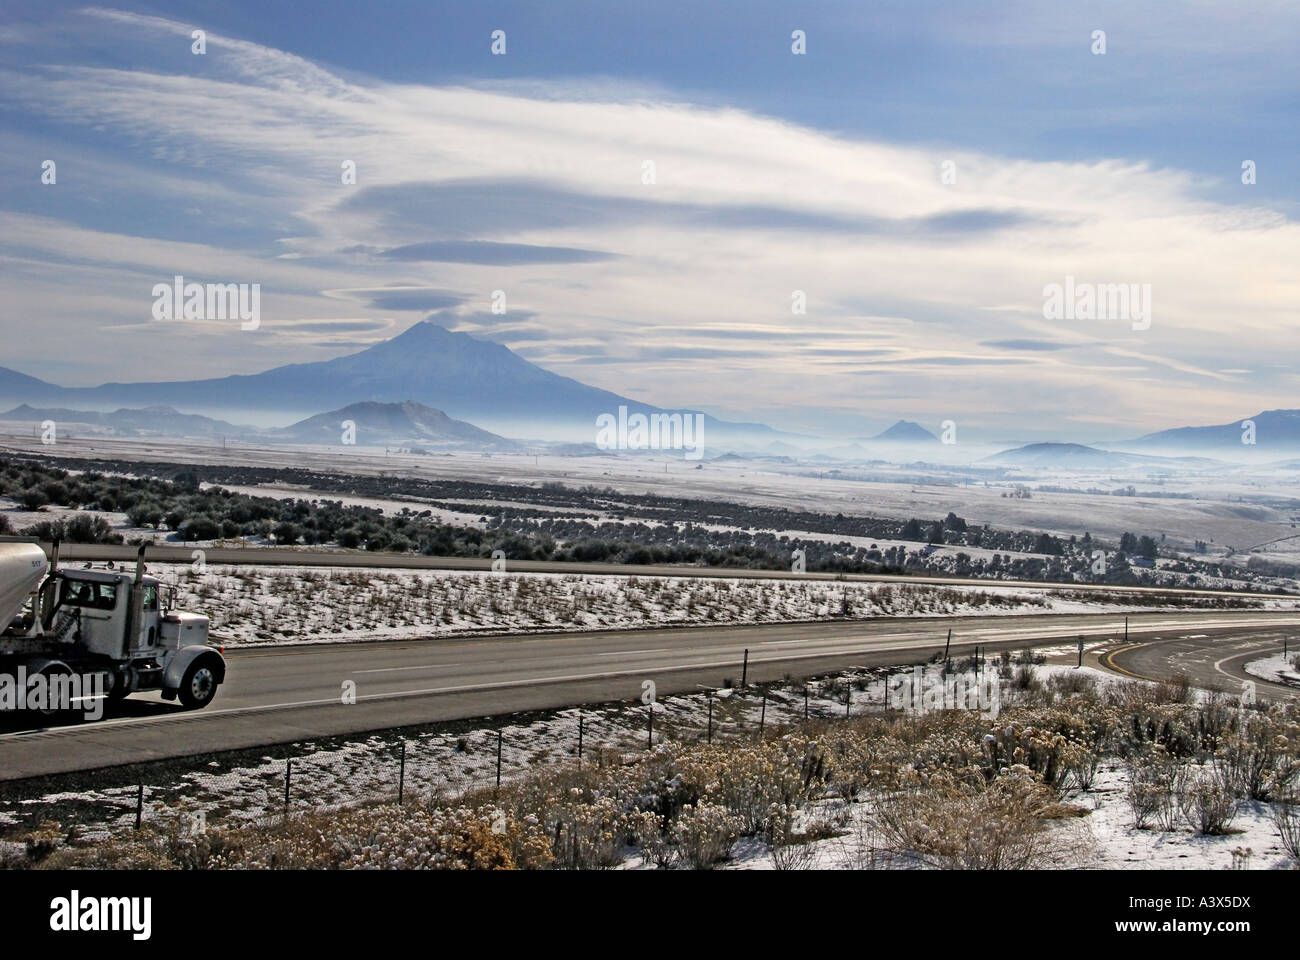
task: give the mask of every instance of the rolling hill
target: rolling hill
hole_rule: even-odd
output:
[[[303,444],[342,444],[343,423],[351,423],[355,432],[355,444],[363,446],[384,445],[507,450],[517,448],[519,444],[465,422],[448,417],[444,412],[412,402],[394,403],[361,402],[310,417],[283,429],[269,432],[270,439]]]

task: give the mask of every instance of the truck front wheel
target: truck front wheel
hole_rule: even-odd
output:
[[[180,701],[186,708],[195,709],[205,707],[214,698],[218,684],[216,671],[207,658],[200,658],[190,665],[185,674],[178,692]]]

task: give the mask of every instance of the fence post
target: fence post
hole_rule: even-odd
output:
[[[496,755],[496,777],[495,788],[497,793],[499,793],[501,783],[502,765],[503,730],[499,728],[498,733]]]
[[[848,680],[846,683],[846,719],[850,716],[852,689],[852,681]]]
[[[406,759],[406,740],[401,740],[401,749],[399,771],[399,784],[398,801],[399,805],[403,803],[404,795],[404,782]]]
[[[951,628],[949,628],[945,645],[944,658],[946,663],[949,659],[949,654],[952,632]]]
[[[142,816],[144,789],[142,781],[138,786],[135,828],[137,830],[141,829],[142,823]]]
[[[713,692],[710,688],[707,693],[708,709],[708,722],[707,743],[711,746],[713,729]]]
[[[653,748],[653,730],[654,708],[654,702],[653,700],[647,705],[648,715],[648,728],[647,751]]]
[[[804,696],[805,704],[804,717],[806,721],[809,717],[809,689],[807,683],[804,684]]]
[[[744,657],[742,671],[741,690],[745,689],[747,686],[747,671],[749,651],[747,647],[744,651]]]
[[[285,782],[284,805],[284,812],[286,817],[289,809],[292,759],[287,757],[286,761]]]
[[[583,714],[579,711],[578,742],[577,753],[580,764],[583,757],[583,747],[584,719]]]
[[[767,691],[765,687],[762,696],[762,701],[760,717],[760,722],[758,734],[758,738],[761,742],[763,735],[765,723],[765,718],[767,695]]]

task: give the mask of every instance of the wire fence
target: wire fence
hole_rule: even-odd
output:
[[[476,727],[445,728],[407,734],[397,731],[341,742],[307,742],[250,760],[221,758],[170,762],[160,768],[144,768],[138,779],[103,782],[97,777],[71,779],[66,787],[27,796],[0,796],[0,836],[15,840],[31,829],[53,825],[70,837],[90,840],[142,828],[203,831],[215,826],[266,824],[291,816],[374,803],[448,804],[467,794],[496,790],[538,769],[620,763],[663,745],[755,742],[801,721],[852,717],[899,709],[916,669],[934,678],[961,676],[966,669],[979,670],[984,661],[968,659],[964,664],[929,664],[912,668],[855,668],[827,678],[705,689],[693,694],[615,703],[536,714],[519,723],[506,716]]]

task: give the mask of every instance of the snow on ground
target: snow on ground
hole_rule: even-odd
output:
[[[765,623],[890,616],[927,617],[986,615],[1156,611],[1159,607],[1107,603],[1083,593],[1063,597],[1055,590],[984,584],[976,585],[878,584],[828,579],[727,579],[611,575],[300,567],[208,564],[202,574],[185,565],[151,564],[150,571],[175,588],[177,607],[210,616],[213,638],[225,643],[290,643],[443,637],[505,631],[621,629],[667,625]],[[1261,609],[1295,609],[1300,600],[1256,600]]]
[[[1300,680],[1300,655],[1292,655],[1288,657],[1280,654],[1266,658],[1247,662],[1244,666],[1245,671],[1253,676],[1276,683],[1298,685]]]
[[[1198,835],[1185,825],[1169,831],[1153,828],[1135,829],[1125,797],[1128,779],[1122,765],[1108,760],[1102,764],[1090,791],[1069,790],[1061,801],[1083,815],[1053,820],[1049,826],[1050,861],[1055,868],[1108,870],[1287,869],[1293,867],[1269,814],[1269,805],[1255,801],[1239,803],[1227,834],[1219,836]],[[835,798],[808,805],[798,827],[803,830],[833,831],[836,835],[808,842],[806,853],[797,854],[800,869],[916,869],[925,865],[881,849],[882,839],[869,800],[850,803]],[[732,857],[721,869],[775,869],[771,847],[759,838],[744,838],[732,849]],[[640,866],[640,856],[629,854],[626,866]]]
[[[1285,868],[1290,862],[1268,813],[1268,805],[1252,801],[1239,803],[1227,834],[1220,836],[1197,835],[1186,824],[1173,831],[1135,828],[1125,796],[1129,778],[1121,765],[1110,760],[1100,766],[1091,791],[1070,791],[1064,800],[1087,808],[1091,812],[1079,821],[1087,826],[1095,847],[1090,858],[1080,865],[1112,869],[1231,869],[1234,865],[1233,850],[1249,850],[1250,854],[1243,866],[1264,869]]]
[[[1111,869],[1280,869],[1290,865],[1265,803],[1239,802],[1227,834],[1200,836],[1183,824],[1171,830],[1134,827],[1126,796],[1128,781],[1123,763],[1107,756],[1089,790],[1071,789],[1062,797],[1062,809],[1072,814],[1048,822],[1048,862],[1058,868]],[[338,744],[293,744],[290,812],[396,798],[400,766],[405,763],[404,797],[446,803],[469,791],[490,789],[495,783],[498,728],[485,726],[396,737],[376,734]],[[851,714],[879,712],[885,701],[885,673],[880,670],[857,670],[811,681],[791,684],[770,687],[765,698],[756,690],[730,690],[664,698],[654,705],[654,743],[705,741],[711,708],[713,743],[753,743],[763,722],[770,731],[803,719],[844,717],[847,689]],[[153,824],[202,822],[207,826],[274,822],[284,814],[285,759],[266,755],[234,765],[215,760],[162,781],[146,782],[144,819]],[[617,762],[647,750],[647,707],[633,703],[532,714],[500,727],[503,784],[539,768],[577,764],[580,723],[584,763]],[[806,804],[796,822],[797,829],[817,837],[785,851],[787,869],[918,869],[927,864],[887,851],[868,796],[853,802],[833,797]],[[50,818],[76,828],[82,843],[128,833],[134,828],[135,785],[0,800],[0,823],[12,837]],[[774,869],[773,851],[761,837],[740,838],[721,869]],[[913,672],[894,670],[889,676],[890,704],[900,704]],[[1082,671],[1105,685],[1133,683],[1085,666]],[[1078,668],[1050,664],[1033,667],[1040,679]],[[623,869],[646,869],[639,850],[627,849]],[[1057,660],[1076,649],[1063,645],[1034,651]],[[949,680],[973,681],[974,673],[949,674]],[[1003,702],[1012,703],[1016,694],[1003,683]],[[924,674],[931,682],[940,674],[932,664]]]

